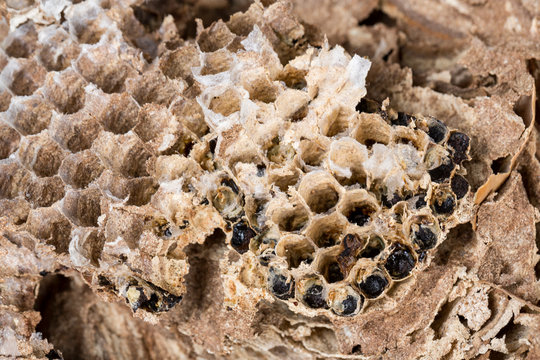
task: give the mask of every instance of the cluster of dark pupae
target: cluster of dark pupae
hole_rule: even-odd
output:
[[[407,278],[418,263],[425,259],[427,252],[437,245],[437,232],[436,225],[417,224],[411,231],[412,248],[399,242],[392,243],[382,265],[356,281],[352,286],[359,291],[341,296],[338,303],[330,301],[322,279],[315,275],[311,278],[299,280],[297,284],[291,274],[286,270],[270,264],[276,254],[274,249],[279,240],[270,235],[267,229],[259,228],[256,222],[249,221],[244,211],[245,199],[235,182],[229,178],[224,178],[212,198],[212,204],[222,215],[232,230],[231,247],[241,254],[251,250],[255,252],[261,265],[268,267],[267,288],[277,299],[288,300],[301,294],[301,301],[307,306],[314,309],[329,308],[336,314],[342,316],[356,315],[363,306],[366,299],[375,299],[381,296],[390,285],[390,279],[397,281]],[[458,200],[464,197],[469,191],[469,185],[466,179],[454,171],[462,162],[469,159],[470,139],[466,134],[458,131],[450,131],[441,121],[428,116],[426,127],[421,129],[430,137],[430,145],[444,147],[449,155],[433,167],[428,166],[428,172],[436,188],[429,205],[426,201],[426,193],[396,193],[390,199],[380,191],[379,199],[383,207],[390,208],[405,200],[415,208],[419,209],[429,206],[433,214],[443,220],[455,212]],[[384,240],[375,235],[370,237],[367,243],[354,234],[346,234],[340,243],[341,251],[332,262],[325,267],[323,275],[331,284],[345,279],[358,259],[363,258],[377,258],[385,248]],[[400,112],[389,112],[382,110],[376,102],[363,98],[356,108],[358,112],[377,113],[392,126],[416,127],[416,117]],[[346,216],[349,221],[363,227],[369,222],[372,209],[359,207],[354,209]],[[308,257],[300,260],[309,264],[313,259]]]

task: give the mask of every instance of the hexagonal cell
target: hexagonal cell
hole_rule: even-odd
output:
[[[0,198],[12,199],[23,193],[26,189],[30,181],[31,176],[30,173],[16,162],[4,162],[0,164]]]
[[[103,125],[106,130],[116,134],[125,134],[136,125],[139,108],[138,103],[126,92],[119,94],[112,94],[109,98],[109,100],[100,117]]]
[[[305,118],[308,113],[309,107],[309,103],[311,99],[308,93],[302,90],[288,89],[281,92],[274,101],[278,116],[289,121],[294,122],[300,121]],[[271,90],[273,94],[276,88],[272,85]]]
[[[268,171],[268,182],[278,187],[281,191],[286,192],[288,191],[289,187],[294,186],[298,183],[301,174],[300,170],[294,167],[279,167],[271,165]]]
[[[330,289],[328,293],[328,302],[333,313],[340,316],[353,316],[359,313],[363,307],[364,301],[364,297],[353,289],[351,286],[343,285]]]
[[[71,221],[80,226],[97,226],[97,220],[101,213],[100,203],[102,195],[100,190],[96,188],[88,188],[90,189],[78,190],[68,190],[65,197],[62,205],[62,209],[64,213]]]
[[[198,34],[197,38],[197,42],[202,52],[213,52],[218,50],[226,46],[233,40],[235,36],[229,29],[225,23],[220,19],[209,27],[203,30]]]
[[[366,191],[363,189],[349,191],[345,194],[343,199],[338,206],[339,211],[344,215],[351,224],[355,224],[358,226],[365,226],[369,224],[379,209],[376,199]]]
[[[396,242],[391,245],[390,250],[385,260],[384,266],[386,270],[392,279],[396,281],[402,280],[410,276],[417,262],[416,256],[413,251],[409,247],[398,242]]]
[[[207,134],[209,130],[208,126],[206,123],[202,109],[196,100],[179,97],[174,101],[172,102],[169,108],[173,115],[175,115],[180,122],[200,138]]]
[[[141,106],[147,103],[152,103],[161,104],[168,106],[176,96],[184,90],[182,85],[167,78],[159,69],[145,71],[143,74],[137,77],[134,76],[126,79],[125,83],[127,91]]]
[[[358,256],[368,241],[370,235],[366,234],[361,234],[349,233],[344,236],[339,248],[336,258],[337,263],[344,277],[347,277],[349,273],[356,263]]]
[[[280,233],[277,226],[273,225],[272,227],[266,228],[259,232],[256,236],[251,239],[249,246],[250,251],[259,256],[265,254],[275,254],[275,248],[280,240]]]
[[[449,149],[452,156],[453,161],[458,164],[466,160],[470,159],[469,155],[470,145],[470,138],[465,134],[461,132],[455,131],[451,131],[447,141],[447,146]]]
[[[243,195],[239,192],[239,188],[233,180],[228,178],[223,178],[220,182],[219,186],[209,194],[208,198],[210,199],[212,204],[220,213],[224,218],[230,221],[235,221],[239,218],[244,215],[244,202]]]
[[[306,139],[300,141],[299,152],[300,157],[303,162],[307,165],[313,167],[317,167],[321,165],[325,157],[328,147],[328,141],[323,138],[318,138],[314,139]]]
[[[12,97],[12,96],[9,90],[5,88],[1,83],[0,86],[0,111],[5,111],[9,108]]]
[[[440,183],[447,181],[451,177],[455,170],[455,165],[452,161],[448,152],[446,149],[439,145],[433,145],[428,148],[424,157],[424,164],[433,182]]]
[[[319,118],[318,124],[322,134],[325,136],[332,137],[338,134],[345,133],[352,125],[357,123],[357,113],[351,110],[336,103],[329,107],[327,109]]]
[[[31,135],[36,134],[47,128],[51,120],[53,105],[43,98],[42,94],[35,94],[29,97],[20,97],[16,98],[11,102],[10,106],[5,115],[5,120],[12,124],[12,126],[24,135]]]
[[[272,103],[275,101],[278,94],[279,88],[269,77],[268,73],[264,68],[258,67],[253,68],[247,68],[243,71],[239,73],[239,81],[242,86],[249,94],[250,99],[254,101],[259,101],[265,103]],[[236,55],[242,57],[248,57],[249,53],[241,53]]]
[[[60,167],[58,172],[65,183],[77,188],[84,188],[101,174],[104,168],[99,159],[91,150],[86,150],[75,154],[71,154],[65,157]]]
[[[38,57],[42,64],[46,67],[48,71],[61,71],[68,67],[75,58],[79,55],[80,49],[79,45],[73,41],[69,34],[61,27],[54,25],[39,29],[39,43],[41,44],[41,48],[38,52]]]
[[[286,143],[282,143],[279,136],[275,136],[266,146],[266,155],[269,161],[278,164],[282,164],[293,158],[295,154],[295,151],[291,144]]]
[[[272,219],[279,227],[281,231],[286,231],[290,232],[299,231],[303,229],[308,222],[309,218],[309,214],[307,210],[300,202],[294,201],[275,211],[272,215]]]
[[[131,250],[138,247],[139,241],[144,229],[144,216],[140,214],[128,212],[123,209],[119,209],[115,208],[107,214],[105,226],[105,235],[106,239],[116,239],[121,236]]]
[[[29,20],[22,24],[9,34],[4,41],[4,48],[7,55],[16,58],[28,58],[33,54],[37,47],[37,39],[38,35],[35,28],[33,21]]]
[[[455,175],[451,178],[451,187],[452,191],[456,196],[458,200],[464,197],[469,192],[470,188],[470,186],[468,182],[463,176],[457,174],[453,174]]]
[[[359,256],[363,258],[376,259],[382,252],[386,246],[385,240],[380,236],[376,234],[369,234],[367,238],[367,243],[363,250],[360,252]]]
[[[68,251],[72,226],[68,219],[56,209],[51,207],[46,208],[39,208],[30,211],[27,222],[27,228],[30,233],[48,244],[54,246],[57,253],[67,253]]]
[[[38,63],[33,59],[21,59],[23,58],[15,60],[11,59],[7,66],[3,69],[1,76],[4,80],[4,82],[15,95],[22,96],[28,96],[32,94],[44,83],[47,72],[45,68]]]
[[[389,287],[391,283],[390,279],[384,270],[377,268],[370,271],[359,272],[355,280],[356,284],[366,298],[371,299],[375,299],[380,297]]]
[[[276,248],[276,255],[285,258],[290,269],[299,267],[302,263],[308,265],[313,261],[314,257],[315,248],[309,239],[304,236],[298,235],[290,234],[281,238]]]
[[[3,159],[8,158],[11,154],[15,152],[19,146],[20,136],[17,131],[6,124],[0,121],[0,160]]]
[[[347,221],[337,213],[333,213],[333,214],[313,220],[306,232],[306,235],[320,248],[330,247],[340,243],[342,236],[343,236],[347,226]]]
[[[121,53],[109,44],[106,43],[102,45],[92,47],[83,52],[76,61],[75,66],[79,73],[88,81],[96,85],[106,93],[118,93],[124,90],[124,80],[131,75],[135,75],[135,70],[127,65],[129,62],[129,55]],[[122,57],[128,57],[125,61],[119,61]],[[100,59],[111,59],[108,61],[103,61]]]
[[[359,116],[359,124],[353,132],[352,137],[365,146],[370,147],[375,143],[388,144],[390,141],[391,127],[382,118],[379,114],[375,114],[361,113]]]
[[[365,188],[367,176],[362,164],[362,163],[368,159],[368,152],[366,146],[349,137],[344,137],[332,143],[330,149],[328,156],[328,165],[329,167],[340,184],[345,186],[358,184]]]
[[[296,298],[310,308],[316,309],[328,307],[327,302],[328,291],[326,286],[323,281],[319,277],[315,276],[309,276],[297,281],[296,288]]]
[[[235,89],[229,88],[219,95],[214,96],[210,102],[209,109],[224,116],[228,116],[240,110],[240,106],[241,98],[240,93],[239,95]]]
[[[36,175],[43,177],[48,177],[56,174],[61,163],[66,154],[58,144],[46,133],[43,132],[39,134],[25,137],[21,142],[18,153],[21,163],[27,168],[35,172]]]
[[[71,258],[75,257],[79,263],[74,265],[84,265],[88,262],[95,266],[99,266],[99,261],[105,242],[105,237],[102,232],[95,228],[80,228],[74,228],[71,234],[70,253]],[[75,251],[71,251],[72,247]],[[82,257],[82,260],[78,257]]]
[[[64,190],[65,185],[59,176],[52,176],[54,177],[36,178],[32,179],[24,195],[27,200],[31,203],[33,208],[40,207],[47,207],[62,199],[66,190]]]
[[[440,217],[446,217],[452,215],[456,209],[457,204],[457,200],[455,195],[448,186],[440,186],[435,188],[432,195],[430,203],[432,209],[435,214]]]
[[[8,222],[10,222],[16,225],[20,225],[26,222],[30,210],[30,206],[22,197],[18,197],[13,199],[0,199],[0,217],[6,218]],[[0,193],[0,198],[2,197]]]
[[[122,199],[128,205],[142,206],[150,202],[152,195],[158,190],[159,185],[155,179],[149,176],[133,178],[127,178],[114,174],[110,171],[104,171],[98,179],[97,182],[99,186],[102,190],[107,192],[114,197],[118,199]]]
[[[424,151],[429,143],[429,139],[427,135],[423,132],[418,130],[414,130],[410,128],[403,127],[393,128],[391,139],[392,142],[398,144],[410,144],[414,146],[418,151]]]
[[[146,161],[150,158],[151,154],[146,149],[141,140],[134,133],[128,133],[124,135],[117,135],[107,132],[102,132],[94,142],[93,147],[104,164],[111,169],[127,177],[134,177],[147,176]]]
[[[83,1],[67,8],[65,16],[68,20],[66,25],[68,25],[69,31],[73,36],[77,37],[79,43],[94,44],[98,42],[102,35],[107,29],[103,24],[109,24],[110,20],[108,21],[103,9],[96,3]]]
[[[278,76],[277,80],[282,81],[286,84],[286,86],[290,88],[299,90],[303,89],[307,87],[307,83],[305,77],[308,71],[297,69],[290,64],[286,64],[282,71]]]
[[[103,130],[99,122],[94,116],[83,110],[74,114],[55,116],[49,129],[51,136],[63,147],[72,152],[77,152],[88,149],[92,146],[93,141],[97,138],[98,134]]]
[[[294,279],[288,271],[284,269],[277,267],[272,266],[269,269],[267,281],[267,286],[269,290],[273,295],[282,300],[286,300],[290,298],[295,296],[295,283]]]
[[[159,67],[166,76],[173,79],[184,79],[192,75],[190,68],[200,66],[199,52],[197,48],[194,44],[185,44],[185,45],[175,50],[164,53],[160,58]],[[216,64],[219,68],[224,65]]]
[[[319,214],[328,212],[338,203],[340,196],[340,192],[341,190],[339,185],[334,178],[325,172],[319,171],[309,173],[302,178],[298,191],[312,211]]]
[[[406,233],[413,246],[418,253],[429,250],[435,247],[442,235],[436,218],[430,215],[415,215],[407,219],[405,223]]]
[[[334,283],[339,282],[345,279],[346,275],[342,271],[340,264],[338,260],[338,256],[342,250],[338,247],[334,247],[336,248],[329,249],[318,255],[315,267],[319,273],[323,276],[328,283]]]
[[[70,68],[58,73],[52,72],[48,74],[43,91],[45,95],[57,108],[61,113],[68,114],[75,113],[83,107],[85,102],[85,87],[87,84],[85,80],[71,68]]]

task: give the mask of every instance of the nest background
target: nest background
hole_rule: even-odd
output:
[[[70,268],[69,263],[41,243],[17,230],[18,204],[2,202],[0,250],[6,260],[1,266],[0,309],[0,355],[11,357],[16,349],[23,358],[54,358],[53,346],[67,358],[109,359],[216,358],[289,358],[294,359],[360,357],[399,359],[514,359],[536,359],[540,357],[540,266],[538,262],[540,206],[540,141],[538,126],[534,125],[531,135],[506,183],[478,207],[476,232],[469,223],[453,228],[444,244],[438,248],[430,267],[418,275],[414,289],[403,298],[398,311],[359,318],[353,325],[295,314],[278,302],[262,301],[255,310],[239,311],[222,307],[224,283],[221,276],[220,259],[225,247],[219,233],[185,249],[191,270],[186,275],[186,296],[180,306],[151,324],[134,317],[128,308],[112,297],[106,303],[90,276]],[[494,173],[503,172],[524,141],[523,130],[530,125],[533,82],[540,83],[540,10],[536,1],[506,1],[503,6],[494,1],[318,1],[294,1],[293,12],[306,23],[305,29],[314,44],[326,33],[331,44],[341,44],[351,53],[369,57],[374,62],[368,76],[368,97],[381,101],[389,97],[391,106],[403,112],[431,114],[472,136],[472,161],[467,163],[468,179],[476,190]],[[227,21],[232,12],[248,9],[249,1],[186,1],[181,4],[135,1],[139,24],[132,40],[139,45],[148,61],[165,50],[149,45],[166,12],[173,13],[179,41],[196,35],[195,17],[202,17],[205,27],[219,19]],[[0,14],[4,19],[12,14],[6,9],[23,8],[33,2],[12,0],[0,5]],[[9,101],[5,93],[0,94],[0,106],[4,112]],[[350,332],[362,334],[359,342],[348,342]],[[282,60],[294,56],[290,49],[281,49]],[[9,34],[4,22],[0,23],[0,37]],[[36,336],[36,328],[48,341]],[[36,195],[34,201],[49,201]],[[266,6],[274,1],[261,1]]]

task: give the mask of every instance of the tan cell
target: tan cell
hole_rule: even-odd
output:
[[[198,34],[197,38],[197,42],[201,51],[204,52],[213,52],[218,50],[228,45],[232,41],[235,36],[229,29],[225,23],[220,19],[209,27],[203,30]]]
[[[13,199],[6,199],[0,194],[1,199],[0,200],[0,217],[3,217],[14,224],[19,225],[26,222],[30,209],[30,204],[21,197],[17,197]]]
[[[328,140],[323,137],[317,137],[317,138],[301,140],[299,147],[299,155],[304,164],[310,167],[317,167],[321,166],[326,155],[330,145]]]
[[[326,213],[336,206],[340,198],[341,192],[342,191],[339,185],[334,178],[325,172],[319,171],[312,172],[304,176],[301,181],[298,190],[299,194],[303,197],[306,203],[313,212],[319,214]]]
[[[237,90],[231,89],[227,89],[222,93],[213,97],[210,101],[209,109],[224,116],[228,116],[240,110],[241,97]]]
[[[11,91],[14,95],[23,96],[28,96],[33,94],[44,82],[47,74],[46,69],[33,59],[28,59],[20,58],[19,60],[11,59],[8,65],[3,70],[0,76],[3,80],[3,82]]]
[[[352,137],[365,146],[369,147],[375,143],[385,144],[385,145],[389,143],[391,139],[391,127],[382,118],[379,114],[360,113],[358,124],[352,133]]]
[[[348,225],[346,220],[339,213],[335,212],[330,215],[320,217],[313,219],[313,220],[306,231],[306,235],[319,247],[322,248],[331,247],[337,244],[339,244],[342,238],[346,234]]]
[[[71,236],[70,251],[72,257],[74,253],[78,254],[75,257],[77,263],[75,265],[79,266],[84,265],[88,265],[99,266],[99,262],[105,241],[104,235],[98,228],[87,228],[79,227],[72,230]]]
[[[279,167],[271,165],[268,171],[268,182],[275,185],[279,189],[284,192],[288,191],[289,187],[294,187],[298,182],[301,176],[301,173],[299,169],[293,166],[285,167]]]
[[[29,58],[37,49],[37,41],[38,35],[33,21],[27,21],[10,33],[8,37],[4,39],[3,47],[7,55],[14,58]]]
[[[127,78],[125,84],[127,91],[137,102],[141,106],[147,103],[152,103],[161,104],[168,106],[176,96],[177,93],[181,93],[184,89],[185,86],[183,82],[168,79],[158,68],[150,71],[144,72],[141,76]]]
[[[367,160],[368,156],[368,152],[366,146],[349,137],[345,137],[333,142],[332,142],[328,156],[328,167],[341,185],[348,186],[359,184],[362,188],[366,186],[367,175],[363,166],[363,162]]]
[[[186,44],[175,50],[165,52],[160,60],[159,67],[164,74],[171,79],[191,77],[191,68],[200,65],[200,55],[195,45],[193,44]]]
[[[124,92],[120,94],[116,93],[109,96],[107,104],[98,118],[102,119],[102,124],[106,130],[116,134],[124,134],[130,130],[136,125],[139,108],[137,103],[130,94]]]
[[[63,201],[62,208],[63,213],[74,223],[79,226],[90,227],[97,226],[98,217],[101,215],[101,199],[103,195],[99,189],[95,188],[89,188],[82,190],[70,190],[66,192],[66,195]]]
[[[100,158],[106,167],[127,177],[136,177],[148,175],[146,168],[146,162],[151,155],[145,148],[144,144],[136,134],[130,132],[124,135],[117,135],[107,132],[102,132],[93,144],[93,148]]]
[[[48,73],[43,90],[45,97],[49,99],[56,107],[59,112],[66,114],[71,114],[80,110],[84,106],[86,94],[84,88],[87,84],[85,80],[71,68],[67,68],[67,69],[57,73],[55,72]]]
[[[16,162],[4,162],[0,164],[0,198],[7,199],[12,199],[20,195],[24,195],[24,192],[31,180],[31,176],[29,172],[19,164]]]
[[[25,199],[31,204],[33,208],[43,207],[47,207],[52,205],[63,198],[65,193],[65,184],[59,176],[33,178],[28,185],[24,195]]]
[[[331,103],[320,116],[318,122],[321,132],[321,134],[329,137],[348,132],[350,128],[354,127],[358,122],[358,114],[350,109],[343,107],[338,103]]]
[[[169,109],[183,125],[195,134],[200,138],[207,134],[209,130],[208,126],[205,121],[203,112],[196,100],[182,97],[177,97],[170,105]]]
[[[5,123],[0,121],[0,160],[8,158],[12,154],[16,151],[19,145],[21,137],[17,131]]]
[[[341,316],[353,316],[357,314],[362,310],[364,303],[364,297],[356,291],[350,286],[344,285],[340,285],[329,290],[328,295],[328,302],[331,309],[334,314]]]
[[[28,136],[22,139],[18,153],[19,159],[24,166],[39,176],[44,177],[52,176],[56,174],[66,154],[66,152],[46,133],[44,132],[37,135]]]
[[[33,135],[42,131],[48,127],[50,122],[54,106],[47,101],[41,94],[35,94],[29,97],[19,97],[14,99],[11,103],[9,108],[4,115],[4,119],[8,122],[23,135]]]
[[[30,211],[26,225],[29,232],[45,243],[54,246],[56,253],[67,253],[68,251],[72,226],[68,219],[56,209],[51,207],[46,208],[39,208]]]
[[[290,269],[297,268],[303,264],[307,267],[313,260],[315,256],[315,247],[309,238],[301,235],[289,234],[280,238],[275,251],[277,256],[285,258]]]
[[[38,53],[38,57],[41,63],[46,67],[48,71],[60,71],[66,69],[79,54],[80,50],[79,44],[72,39],[64,28],[53,25],[40,30],[41,36],[39,40],[40,46]]]
[[[338,206],[338,211],[345,216],[350,223],[361,227],[369,225],[373,220],[379,210],[379,206],[375,197],[363,189],[358,189],[349,191],[343,195],[343,197]]]
[[[53,139],[63,147],[71,152],[77,152],[89,149],[97,138],[99,134],[103,129],[97,118],[91,113],[84,109],[76,113],[65,115],[54,116],[50,126],[49,131]]]
[[[272,221],[278,225],[281,231],[294,232],[302,230],[307,224],[309,220],[309,212],[300,201],[297,200],[286,204],[278,209],[274,209],[271,213],[271,217]]]
[[[101,175],[96,181],[100,188],[101,189],[116,198],[125,201],[126,205],[130,205],[141,206],[150,202],[152,195],[158,190],[159,186],[157,182],[153,177],[147,176],[132,178],[127,178],[106,170]]]
[[[87,150],[66,156],[60,166],[58,173],[64,182],[76,188],[84,188],[98,177],[105,168],[95,153],[90,150]]]

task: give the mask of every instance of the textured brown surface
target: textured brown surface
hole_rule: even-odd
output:
[[[347,358],[395,359],[540,359],[540,127],[531,123],[534,86],[540,85],[540,9],[537,2],[524,0],[400,1],[262,1],[250,7],[250,1],[111,1],[63,2],[8,0],[0,3],[0,288],[0,357],[38,359],[196,359],[286,359]],[[265,275],[254,256],[241,256],[229,246],[230,232],[217,212],[192,194],[188,182],[174,183],[182,177],[197,179],[206,171],[217,171],[211,154],[213,129],[197,99],[205,89],[190,69],[201,64],[198,48],[206,53],[200,75],[219,74],[234,62],[230,55],[238,51],[256,23],[284,64],[303,54],[309,46],[322,46],[325,33],[331,45],[340,44],[350,53],[369,57],[372,63],[367,82],[367,96],[399,111],[431,115],[471,136],[471,161],[465,161],[466,177],[475,191],[493,174],[510,172],[506,181],[479,205],[470,209],[473,220],[452,229],[443,243],[435,249],[429,266],[390,290],[382,300],[368,304],[364,311],[351,319],[297,311],[267,294]],[[278,88],[257,72],[244,74],[249,97],[265,103],[275,102],[280,112],[295,121],[305,116],[307,98],[294,89],[280,100]],[[253,134],[239,127],[224,132],[218,153],[236,163],[247,159],[231,156],[240,150],[250,154]],[[233,92],[214,98],[208,107],[227,116],[241,107]],[[281,75],[290,88],[302,82],[305,75],[289,66]],[[282,188],[299,178],[293,167],[274,173]],[[141,301],[141,296],[158,295],[162,312]],[[166,237],[167,223],[183,230]],[[274,152],[276,160],[288,156],[287,149]],[[522,148],[512,170],[509,161]],[[178,294],[182,302],[168,308]],[[171,192],[171,183],[182,192]]]

